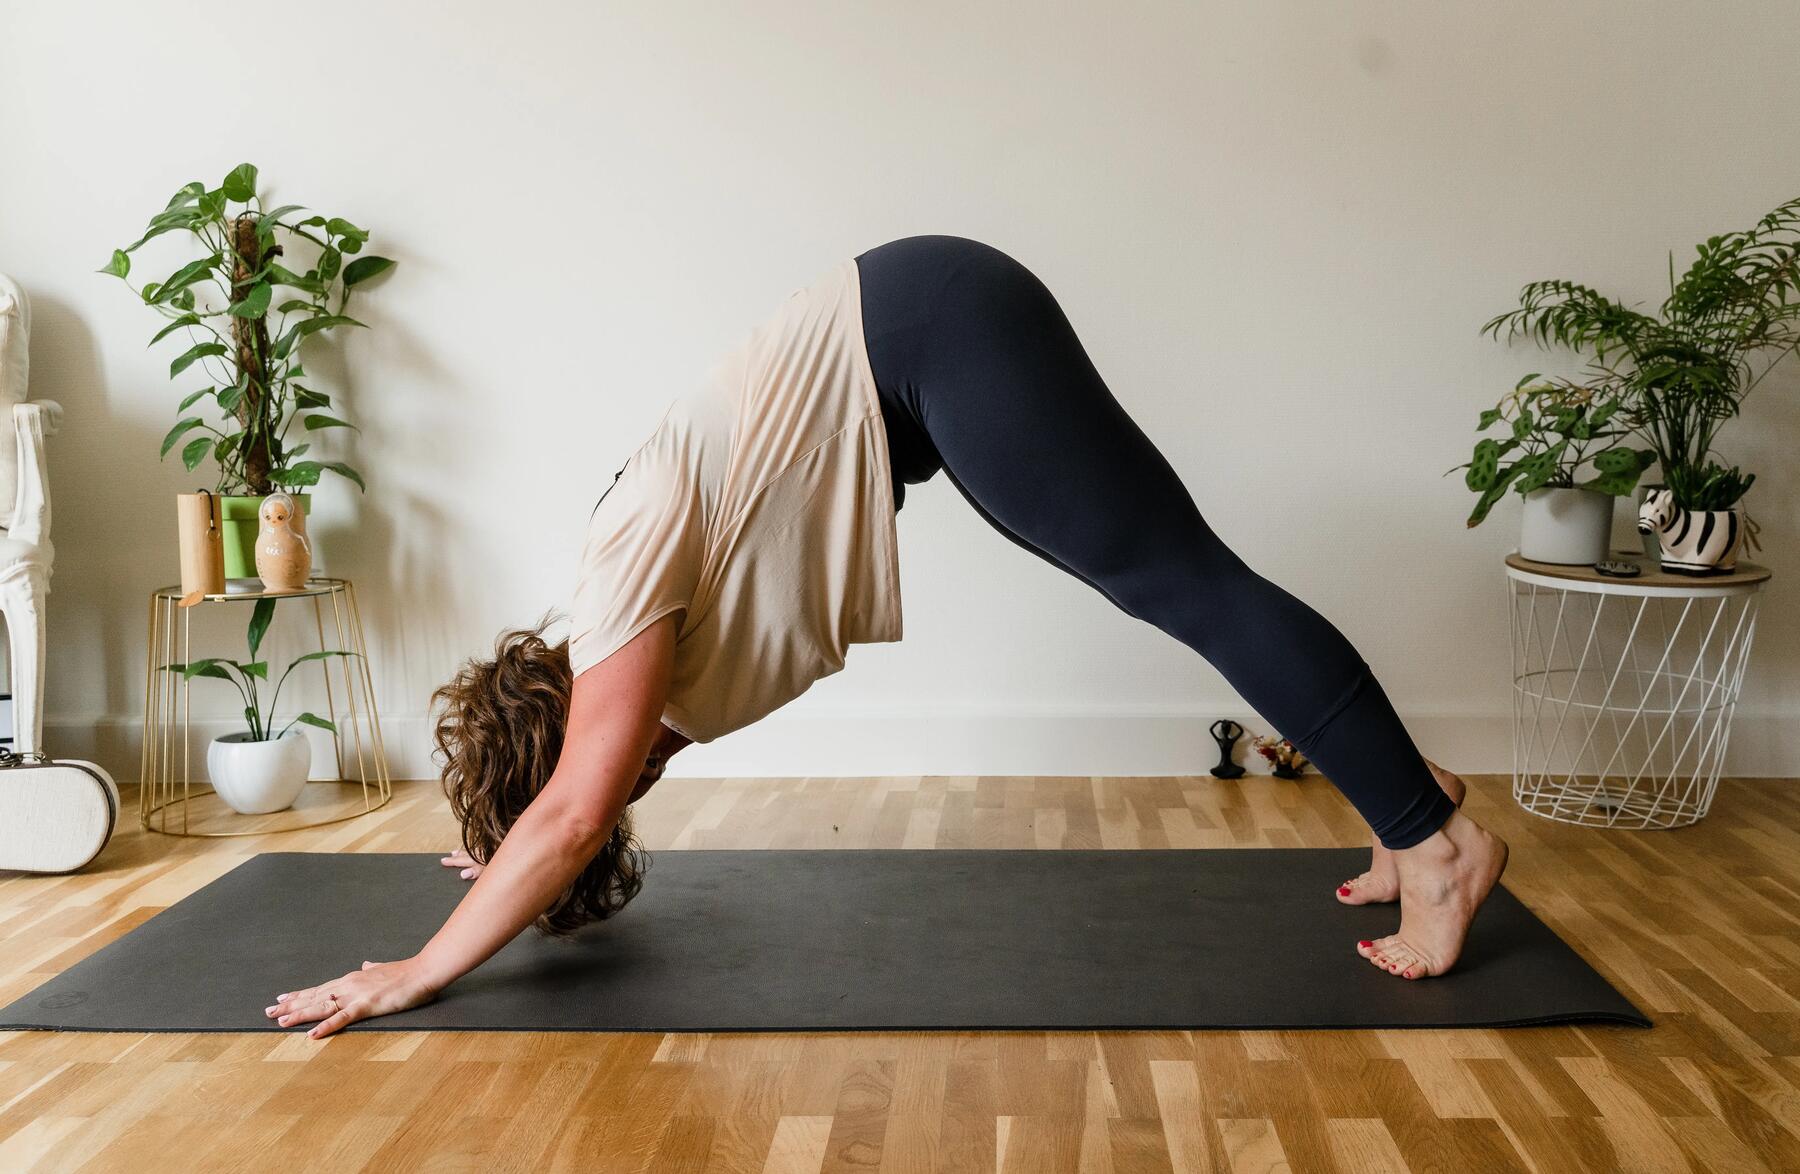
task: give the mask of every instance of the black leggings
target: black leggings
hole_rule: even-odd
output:
[[[940,469],[980,514],[1011,540],[1093,587],[1127,613],[1158,627],[1207,659],[1257,712],[1276,726],[1344,793],[1386,847],[1408,848],[1433,834],[1454,812],[1365,661],[1335,626],[1305,604],[1254,572],[1211,531],[1177,473],[1109,391],[1050,291],[1023,265],[991,246],[954,236],[913,236],[858,255],[866,341],[883,408],[898,506],[906,485],[926,481]]]

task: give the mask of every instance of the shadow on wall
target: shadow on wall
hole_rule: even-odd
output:
[[[1724,463],[1740,465],[1758,476],[1744,501],[1749,513],[1760,528],[1761,551],[1745,551],[1743,557],[1770,567],[1774,573],[1762,610],[1753,656],[1744,687],[1751,705],[1800,679],[1800,626],[1789,619],[1797,611],[1789,601],[1800,587],[1800,528],[1800,465],[1792,457],[1800,436],[1800,357],[1788,356],[1747,399],[1742,418],[1730,423],[1720,432]]]
[[[473,467],[481,430],[455,425],[493,413],[492,399],[484,402],[408,330],[404,320],[382,313],[385,303],[372,297],[356,311],[370,326],[369,336],[355,335],[357,350],[380,349],[382,371],[405,373],[405,389],[396,394],[364,394],[372,376],[337,336],[321,337],[306,358],[308,369],[363,430],[343,435],[344,454],[370,481],[366,494],[344,485],[347,510],[330,510],[317,531],[324,572],[354,580],[375,677],[377,704],[385,716],[414,717],[423,711],[428,693],[470,650],[453,643],[457,619],[475,605],[472,582],[446,572],[451,567],[480,565],[479,551],[456,523],[455,497],[463,485],[447,471]],[[408,480],[408,470],[431,470],[432,480],[424,486]],[[406,277],[418,261],[406,258]]]
[[[29,397],[58,401],[64,410],[60,431],[49,439],[47,455],[51,502],[51,539],[56,552],[46,609],[48,662],[46,678],[46,717],[87,717],[135,710],[141,701],[145,610],[108,611],[105,591],[122,579],[145,594],[168,579],[174,570],[173,513],[160,486],[162,480],[151,468],[166,427],[145,411],[120,410],[124,403],[149,399],[109,385],[92,330],[76,308],[54,297],[34,293]],[[51,754],[66,754],[92,748],[48,745]]]

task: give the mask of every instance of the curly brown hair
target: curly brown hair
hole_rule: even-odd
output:
[[[536,627],[503,631],[497,639],[493,659],[470,659],[432,695],[433,706],[441,705],[433,737],[443,766],[443,785],[452,810],[462,826],[462,845],[473,859],[485,865],[519,815],[548,782],[561,753],[574,682],[565,639],[552,644],[543,636],[550,617]],[[639,892],[650,859],[633,834],[628,808],[595,858],[533,924],[544,935],[565,937],[586,923],[616,914]]]

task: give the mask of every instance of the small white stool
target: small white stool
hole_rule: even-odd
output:
[[[1642,553],[1616,552],[1612,557],[1640,565],[1638,577],[1604,577],[1591,567],[1548,564],[1523,559],[1515,552],[1505,559],[1511,599],[1513,698],[1513,797],[1525,810],[1547,818],[1580,825],[1635,829],[1681,827],[1705,817],[1716,791],[1755,630],[1759,594],[1772,574],[1767,568],[1741,561],[1732,573],[1700,577],[1665,573]]]

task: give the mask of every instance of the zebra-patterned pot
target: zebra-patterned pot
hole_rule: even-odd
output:
[[[1638,529],[1641,534],[1658,534],[1661,551],[1661,566],[1664,571],[1692,574],[1733,571],[1744,536],[1743,519],[1739,508],[1707,511],[1689,510],[1675,504],[1672,490],[1657,489],[1647,493],[1639,512]]]

